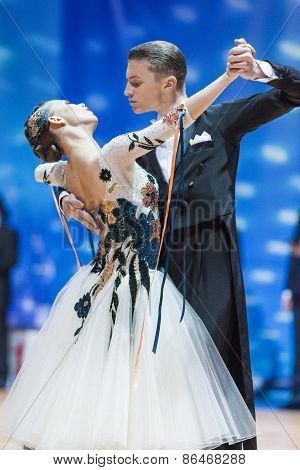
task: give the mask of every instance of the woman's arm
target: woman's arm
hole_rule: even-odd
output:
[[[35,170],[35,180],[38,182],[42,182],[46,184],[49,184],[53,186],[59,186],[66,189],[64,174],[64,172],[67,162],[65,161],[61,161],[53,163],[46,163],[38,165]]]
[[[102,150],[103,154],[110,158],[114,158],[119,164],[126,165],[157,147],[174,134],[174,129],[183,110],[186,109],[186,114],[183,119],[184,128],[189,127],[215,100],[229,84],[237,78],[238,74],[232,75],[225,73],[206,87],[185,100],[180,104],[175,106],[171,111],[153,124],[144,129],[118,136],[103,146]]]

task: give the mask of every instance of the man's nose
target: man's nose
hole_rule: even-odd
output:
[[[131,87],[127,84],[125,88],[124,93],[125,96],[129,96],[132,95],[132,91]]]

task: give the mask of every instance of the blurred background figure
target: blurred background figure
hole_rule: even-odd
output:
[[[0,198],[0,388],[5,388],[8,372],[7,327],[7,312],[10,299],[10,270],[17,260],[18,240],[16,231],[11,228],[7,225],[7,212]]]
[[[291,254],[287,279],[286,289],[282,292],[281,301],[283,308],[288,310],[292,310],[294,314],[294,360],[292,394],[291,401],[284,408],[300,409],[300,211],[299,213],[298,224],[296,228],[295,235],[291,243]]]

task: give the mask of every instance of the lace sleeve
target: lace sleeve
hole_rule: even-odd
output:
[[[46,163],[38,165],[35,170],[35,180],[38,182],[42,182],[46,184],[49,184],[53,186],[58,186],[67,189],[65,182],[64,172],[67,162],[63,161],[52,163]]]
[[[153,124],[139,131],[131,132],[116,137],[102,147],[102,154],[108,158],[116,160],[121,164],[128,164],[157,147],[174,134],[174,129],[184,108],[186,113],[183,119],[184,128],[189,127],[194,121],[190,115],[183,101],[183,103],[174,107],[171,111]]]

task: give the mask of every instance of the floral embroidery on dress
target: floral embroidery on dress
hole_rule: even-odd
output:
[[[88,293],[84,294],[82,298],[80,298],[78,302],[75,304],[74,308],[77,313],[77,317],[82,318],[82,324],[80,328],[75,332],[74,336],[77,335],[83,326],[86,318],[91,307],[91,297],[89,291]]]
[[[159,193],[154,183],[154,179],[148,173],[148,178],[149,182],[141,189],[141,193],[143,197],[143,203],[145,207],[150,207],[153,211],[158,205],[159,197]]]
[[[116,217],[112,214],[113,210],[115,207],[115,205],[113,201],[108,200],[101,204],[101,215],[100,213],[103,222],[106,223],[112,224],[116,222]]]
[[[102,168],[101,173],[100,171],[99,178],[104,182],[106,182],[111,181],[112,175],[111,171],[110,170],[106,168]]]
[[[158,220],[152,220],[151,222],[152,232],[151,241],[153,238],[157,238],[160,239],[161,224],[160,223]]]
[[[105,238],[100,241],[96,256],[91,263],[93,267],[91,271],[100,274],[98,280],[76,305],[75,310],[84,316],[81,328],[76,331],[74,337],[79,333],[90,308],[85,302],[89,299],[93,300],[106,284],[116,269],[117,275],[115,279],[110,308],[112,327],[115,323],[119,302],[118,290],[124,277],[128,275],[128,280],[132,303],[131,313],[133,318],[138,291],[143,285],[149,294],[150,284],[149,268],[154,269],[156,264],[159,246],[160,222],[154,211],[149,211],[147,215],[143,212],[137,215],[138,206],[123,198],[119,198],[114,201],[107,200],[101,204],[98,210],[98,214],[103,222],[107,224],[108,228]],[[151,207],[156,209],[158,202],[158,191],[155,187],[153,177],[148,174],[148,182],[145,188],[151,193]],[[151,185],[151,192],[148,186]],[[155,191],[155,197],[152,196]],[[149,206],[144,204],[145,208]]]
[[[137,146],[144,149],[149,150],[149,151],[154,149],[159,145],[163,143],[165,142],[159,139],[154,140],[158,143],[153,143],[150,139],[145,136],[144,137],[144,142],[140,142],[139,136],[135,133],[130,134],[126,134],[129,140],[130,140],[129,151],[132,151]]]

